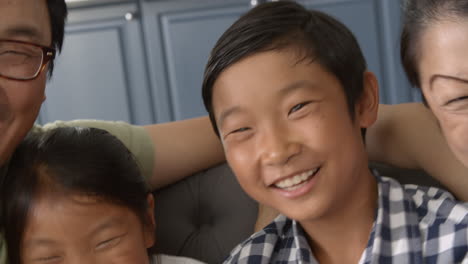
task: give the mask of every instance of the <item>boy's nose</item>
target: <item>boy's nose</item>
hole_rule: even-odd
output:
[[[271,130],[263,135],[260,141],[259,148],[261,152],[261,157],[263,165],[272,166],[284,165],[292,158],[298,154],[301,150],[301,146],[299,143],[292,139],[289,133],[276,130]]]

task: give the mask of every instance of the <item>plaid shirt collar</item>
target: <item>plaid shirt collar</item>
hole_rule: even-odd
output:
[[[457,203],[449,193],[436,188],[421,187],[413,185],[402,186],[393,179],[376,176],[378,180],[378,206],[376,218],[371,232],[367,247],[363,253],[359,262],[363,264],[384,263],[414,264],[423,263],[459,263],[468,264],[468,204]],[[301,227],[299,223],[281,215],[261,231],[255,234],[233,250],[230,256],[226,259],[225,263],[317,263],[307,242],[305,231]]]

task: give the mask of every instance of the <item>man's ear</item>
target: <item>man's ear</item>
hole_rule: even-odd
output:
[[[356,112],[357,117],[361,128],[367,128],[375,122],[377,118],[379,103],[379,88],[377,79],[375,75],[371,72],[365,71],[363,78],[363,83],[364,87],[363,92],[361,96],[357,105]]]
[[[155,243],[155,231],[156,227],[154,211],[155,205],[154,198],[153,196],[150,192],[147,197],[147,202],[148,206],[147,211],[145,222],[144,231],[145,244],[146,248],[148,248],[152,247]]]

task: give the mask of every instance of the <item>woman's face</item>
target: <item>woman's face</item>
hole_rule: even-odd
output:
[[[431,109],[438,120],[450,147],[459,160],[462,161],[468,168],[468,19],[453,19],[453,18],[431,23],[423,33],[420,40],[421,55],[419,65],[421,87],[425,97]]]
[[[149,198],[148,219],[152,222],[148,225],[143,225],[141,219],[132,211],[128,208],[87,197],[79,196],[72,196],[59,199],[55,197],[40,197],[34,205],[29,214],[24,236],[21,245],[21,258],[23,264],[93,263],[149,263],[147,249],[153,245],[154,239],[153,201],[151,195]]]

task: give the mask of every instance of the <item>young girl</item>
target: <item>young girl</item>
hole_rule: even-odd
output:
[[[15,152],[7,174],[1,181],[1,231],[5,234],[9,264],[53,263],[201,263],[191,259],[154,254],[152,247],[155,241],[154,200],[134,158],[120,141],[106,132],[98,129],[68,128],[60,128],[43,133],[31,133]]]

